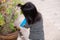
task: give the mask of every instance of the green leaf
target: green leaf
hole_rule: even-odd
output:
[[[0,18],[2,21],[3,18],[2,14],[0,12]]]
[[[14,29],[14,24],[12,23],[10,23],[10,28],[13,29]]]
[[[12,13],[12,9],[11,8],[7,8],[6,10],[7,14],[11,15],[10,14]]]
[[[4,18],[0,12],[0,25],[6,24],[5,23]]]
[[[10,28],[12,31],[13,32],[17,31],[16,30],[14,27],[14,23],[11,22],[10,24]]]
[[[17,5],[18,3],[23,4],[25,3],[20,0],[11,0],[13,1],[13,5]]]
[[[18,13],[17,12],[14,16],[14,20],[18,17]]]

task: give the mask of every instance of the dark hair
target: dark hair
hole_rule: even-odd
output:
[[[27,3],[23,5],[19,4],[18,5],[20,8],[21,6],[21,9],[23,13],[23,14],[25,17],[28,23],[28,24],[32,24],[36,22],[41,19],[41,16],[38,12],[35,6],[35,4],[34,6],[31,2],[27,2]]]

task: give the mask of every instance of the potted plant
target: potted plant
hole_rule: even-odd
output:
[[[15,5],[13,5],[17,3],[11,4],[10,4],[6,1],[5,3],[5,0],[4,1],[2,0],[0,2],[0,40],[17,40],[18,34],[18,30],[19,30],[21,29],[14,26],[14,22],[18,16],[18,13],[16,12]],[[16,1],[15,0],[15,2],[16,2]]]

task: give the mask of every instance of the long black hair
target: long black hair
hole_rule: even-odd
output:
[[[41,18],[40,12],[39,14],[35,6],[35,5],[30,2],[28,2],[23,5],[19,4],[18,5],[20,8],[21,6],[21,9],[23,13],[23,14],[25,17],[28,23],[28,24],[32,24],[40,20]]]

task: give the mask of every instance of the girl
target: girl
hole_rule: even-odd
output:
[[[21,6],[21,9],[23,13],[23,14],[25,17],[27,22],[25,26],[26,27],[28,27],[29,25],[30,29],[30,33],[29,38],[32,40],[44,40],[44,36],[43,27],[43,22],[41,14],[39,13],[34,5],[35,4],[30,3],[32,2],[27,2],[27,3],[23,5],[19,4],[18,5],[20,8]]]

